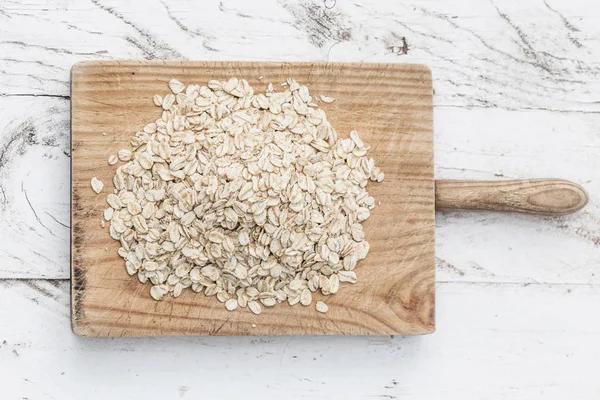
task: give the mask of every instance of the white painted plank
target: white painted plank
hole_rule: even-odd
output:
[[[188,398],[237,399],[242,392],[247,398],[334,399],[406,398],[415,399],[450,398],[473,399],[504,399],[517,396],[522,399],[596,399],[600,389],[594,368],[600,353],[600,321],[594,317],[600,310],[600,288],[583,285],[531,285],[446,283],[438,285],[437,331],[433,335],[418,337],[256,337],[127,339],[123,340],[83,339],[71,335],[68,317],[68,285],[66,281],[0,281],[4,299],[0,303],[0,374],[3,378],[3,398],[57,398],[84,397],[88,399]]]
[[[547,220],[523,216],[457,214],[438,217],[438,253],[442,280],[571,282],[576,283],[597,282],[594,267],[599,264],[597,226],[600,219],[597,176],[599,143],[597,132],[599,105],[595,99],[581,103],[564,95],[594,93],[598,60],[598,12],[589,1],[525,3],[513,0],[496,5],[463,0],[449,5],[436,1],[400,6],[366,2],[341,2],[329,10],[319,2],[282,3],[229,1],[194,4],[187,1],[151,2],[141,9],[131,3],[93,1],[88,8],[70,3],[5,2],[0,9],[0,49],[6,57],[0,65],[0,93],[68,96],[68,71],[72,62],[93,58],[112,58],[312,59],[426,62],[434,69],[436,93],[436,173],[439,178],[469,178],[555,176],[582,182],[592,197],[592,203],[578,216]],[[6,227],[1,235],[6,245],[0,254],[0,277],[39,277],[64,278],[68,276],[68,160],[64,146],[68,133],[68,98],[34,98],[9,96],[0,100],[3,117],[0,134],[2,161],[0,168],[0,216]],[[31,146],[25,141],[30,125],[47,136],[58,135],[63,148],[34,139]],[[462,109],[460,107],[549,108],[548,101],[560,112],[508,112],[500,110]],[[539,66],[540,57],[550,58],[555,74]],[[232,27],[225,34],[211,35],[217,23]],[[569,57],[559,58],[543,46],[554,46]],[[410,43],[408,54],[401,54],[402,36]],[[534,60],[528,45],[536,50]],[[52,30],[52,35],[36,34]]]
[[[438,106],[435,111],[436,143],[436,178],[441,179],[500,179],[499,175],[512,178],[545,177],[562,177],[583,184],[591,196],[591,202],[584,211],[572,216],[552,218],[485,213],[438,214],[436,249],[439,260],[439,280],[563,283],[599,283],[600,275],[596,273],[600,262],[600,238],[596,230],[600,223],[600,182],[597,172],[600,168],[600,137],[596,134],[600,116],[592,114],[573,116],[561,113],[480,109],[463,110]],[[12,97],[0,99],[0,107],[5,118],[0,123],[0,217],[4,227],[0,234],[4,244],[0,250],[0,278],[30,277],[69,278],[69,124],[68,101],[62,98]]]
[[[34,0],[25,4],[15,1],[3,1],[0,14],[0,93],[69,95],[69,69],[75,61],[103,58],[156,59],[262,60],[379,61],[417,62],[430,65],[435,73],[436,105],[463,107],[498,107],[508,109],[538,109],[600,113],[597,95],[600,88],[600,13],[593,0],[567,1],[556,0],[484,2],[461,0],[451,2],[435,1],[382,2],[373,0],[280,2],[273,0],[252,1],[238,0],[199,2],[188,0],[148,0],[141,8],[138,3],[109,0],[49,3],[42,0]]]
[[[36,277],[63,278],[69,276],[70,188],[70,146],[69,101],[61,98],[43,98],[5,97],[0,99],[0,108],[2,115],[0,122],[0,223],[2,227],[0,234],[0,278],[29,276]]]
[[[434,114],[436,131],[435,146],[436,179],[455,179],[564,178],[582,184],[590,196],[590,202],[584,210],[573,215],[561,217],[546,217],[492,213],[438,213],[436,221],[436,255],[438,259],[438,280],[565,283],[600,283],[600,178],[600,136],[596,133],[600,122],[600,115],[580,115],[540,112],[508,112],[501,110],[464,110],[453,108],[437,107]]]

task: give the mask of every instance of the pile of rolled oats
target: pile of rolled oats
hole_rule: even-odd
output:
[[[369,149],[353,130],[348,138],[340,138],[310,95],[308,88],[289,78],[283,85],[283,91],[275,92],[271,83],[265,93],[256,94],[245,79],[231,78],[226,82],[210,81],[207,86],[185,85],[175,79],[170,82],[171,94],[154,96],[154,104],[163,109],[161,118],[149,124],[131,140],[132,150],[123,149],[108,159],[110,166],[122,161],[113,179],[115,191],[108,195],[104,219],[110,222],[110,236],[121,243],[118,253],[125,261],[127,272],[138,277],[140,283],[151,282],[150,295],[158,301],[168,294],[177,297],[187,288],[218,298],[229,311],[245,306],[256,314],[279,303],[311,305],[313,293],[319,291],[325,295],[337,293],[341,282],[356,283],[355,265],[370,251],[360,223],[368,218],[376,202],[365,190],[368,180],[383,181],[383,174],[366,155]],[[327,312],[327,304],[317,301],[317,311]],[[101,190],[100,183],[93,181],[94,190]]]

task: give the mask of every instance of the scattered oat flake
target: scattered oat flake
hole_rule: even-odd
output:
[[[105,132],[102,133],[103,136],[107,136],[107,133]]]
[[[95,177],[94,176],[91,180],[91,186],[94,192],[98,194],[101,192],[104,186],[104,184],[99,180]]]
[[[227,310],[232,311],[234,310],[238,307],[238,303],[236,299],[230,299],[225,302],[225,306]]]
[[[255,301],[252,301],[248,302],[248,307],[253,313],[258,315],[259,314],[261,313],[262,309],[259,303]]]
[[[156,300],[161,300],[163,296],[162,292],[158,286],[152,286],[150,290],[151,297]]]
[[[131,160],[132,153],[131,151],[126,149],[123,149],[118,151],[118,158],[122,161],[126,162]]]
[[[326,313],[328,310],[328,305],[321,301],[317,301],[316,304],[316,310],[321,313]]]
[[[116,155],[111,155],[108,159],[108,163],[109,165],[113,165],[117,164],[118,160],[118,156]]]
[[[101,228],[105,228],[105,221],[103,220],[101,220],[100,223]]]
[[[320,99],[325,103],[332,103],[336,100],[332,97],[329,97],[324,95],[320,95]]]
[[[179,81],[175,79],[173,79],[169,82],[169,86],[172,92],[176,94],[178,94],[182,92],[185,88],[185,85]]]
[[[256,328],[257,325],[256,324],[252,324],[252,328]]]

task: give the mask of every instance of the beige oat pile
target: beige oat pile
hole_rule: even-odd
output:
[[[281,302],[309,306],[314,292],[330,295],[338,292],[341,282],[356,283],[355,265],[370,251],[360,223],[368,218],[376,203],[366,190],[368,180],[383,181],[383,174],[367,154],[369,149],[354,131],[346,138],[340,138],[328,122],[325,114],[312,100],[308,88],[289,78],[280,93],[270,84],[266,93],[256,93],[246,80],[232,78],[226,82],[210,81],[207,86],[188,85],[172,79],[169,85],[172,93],[153,97],[154,104],[163,109],[161,118],[145,126],[131,141],[132,149],[124,149],[109,158],[110,166],[122,160],[113,179],[115,191],[108,195],[104,219],[110,222],[110,236],[121,243],[119,252],[130,275],[136,275],[141,283],[151,281],[150,295],[157,300],[168,294],[178,297],[186,287],[216,298],[230,311],[246,307],[256,314]],[[328,306],[318,301],[316,309],[325,313]],[[334,100],[321,97],[326,103]]]

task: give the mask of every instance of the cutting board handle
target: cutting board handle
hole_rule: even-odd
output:
[[[435,184],[435,190],[436,210],[479,210],[515,212],[545,215],[566,215],[582,209],[588,202],[588,196],[585,190],[579,185],[569,181],[558,179],[531,179],[527,180],[485,181],[451,180],[438,180]]]

